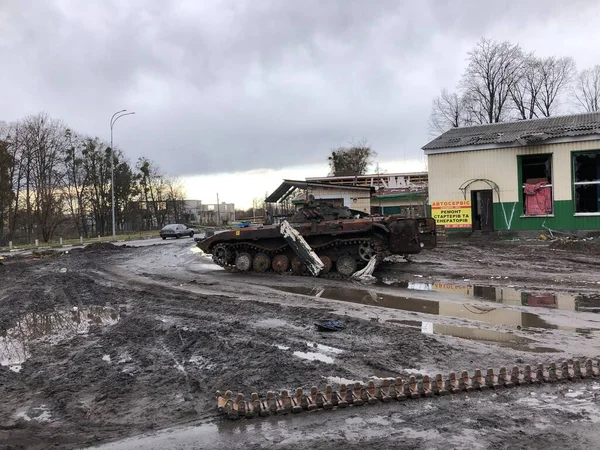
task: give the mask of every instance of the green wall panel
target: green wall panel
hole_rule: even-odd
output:
[[[523,205],[521,202],[515,203],[494,203],[494,226],[496,230],[543,230],[545,226],[553,230],[600,230],[600,216],[574,216],[574,206],[572,200],[566,201],[554,201],[554,217],[521,217],[523,210]]]

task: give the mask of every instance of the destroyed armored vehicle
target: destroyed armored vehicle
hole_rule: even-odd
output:
[[[432,249],[437,245],[436,224],[434,218],[409,218],[399,215],[357,217],[357,212],[345,207],[336,207],[311,202],[305,204],[286,220],[277,225],[251,226],[229,230],[201,239],[197,238],[197,246],[207,254],[212,254],[213,261],[220,266],[242,272],[250,271],[284,273],[290,271],[296,274],[326,275],[336,273],[343,277],[348,277],[374,260],[378,265],[388,255],[407,255],[419,253],[423,249]]]

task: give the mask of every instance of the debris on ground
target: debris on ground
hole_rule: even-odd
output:
[[[469,371],[451,372],[446,376],[440,373],[429,375],[411,375],[403,380],[403,377],[371,379],[366,384],[358,381],[351,384],[342,383],[334,390],[332,384],[326,384],[324,391],[315,386],[306,391],[301,386],[292,391],[284,389],[280,394],[270,390],[260,395],[256,392],[247,397],[239,392],[235,398],[231,390],[227,390],[223,397],[220,391],[216,391],[216,401],[217,411],[226,415],[230,419],[262,417],[323,409],[327,410],[351,407],[358,407],[368,404],[387,403],[393,400],[400,401],[469,392],[494,390],[562,382],[588,382],[597,379],[600,374],[598,366],[590,358],[583,361],[576,359],[557,364],[552,362],[546,366],[541,363],[533,367],[529,365],[523,366],[501,367],[496,373],[491,367],[484,371],[475,368],[469,377]]]
[[[549,243],[549,248],[557,250],[564,250],[575,253],[600,254],[600,239],[588,238],[582,238],[578,239],[572,238],[558,238]]]
[[[121,250],[125,247],[123,246],[119,246],[112,244],[114,243],[106,242],[95,242],[85,246],[83,249],[84,252],[97,251],[112,251]]]
[[[47,250],[33,250],[32,253],[32,257],[35,258],[55,257],[59,255],[59,254],[60,253],[50,249],[45,249]]]
[[[346,328],[343,322],[338,320],[321,320],[314,323],[317,328],[321,331],[338,331]]]
[[[216,430],[210,449],[238,448],[223,446],[224,435],[239,438],[238,425],[216,418],[214,393],[219,389],[234,388],[245,394],[274,392],[277,401],[282,388],[340,385],[374,380],[376,390],[386,378],[423,381],[419,374],[447,373],[466,367],[508,367],[529,360],[540,360],[546,369],[576,355],[600,355],[598,315],[591,312],[599,304],[597,255],[555,251],[547,241],[456,240],[415,256],[412,264],[382,265],[373,274],[384,282],[366,288],[344,281],[294,277],[263,277],[253,273],[233,275],[190,251],[189,241],[125,249],[104,242],[107,252],[73,251],[63,258],[8,257],[0,270],[0,449],[6,441],[15,449],[82,448],[105,444],[109,447],[121,439],[206,422]],[[519,448],[581,448],[585,426],[595,440],[600,427],[596,380],[589,383],[550,383],[516,390],[498,389],[491,395],[478,392],[373,408],[340,412],[327,419],[319,412],[275,419],[276,429],[251,425],[242,433],[253,435],[246,448],[289,447],[301,441],[288,441],[292,432],[304,439],[302,447],[317,448],[331,430],[306,433],[308,421],[336,421],[345,434],[340,445],[327,442],[325,448],[389,448],[391,439],[411,448],[505,448],[507,432],[512,434],[510,445]],[[379,441],[370,434],[372,427],[384,427]],[[333,332],[319,332],[318,324],[328,326]],[[447,426],[449,419],[461,427]],[[597,238],[579,244],[595,244]]]
[[[352,281],[361,283],[362,284],[372,284],[376,282],[377,278],[372,275],[375,269],[377,262],[377,255],[373,255],[367,264],[364,268],[354,273],[350,278]]]

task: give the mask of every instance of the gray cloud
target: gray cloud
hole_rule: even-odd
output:
[[[177,174],[208,173],[323,162],[329,150],[353,139],[368,139],[384,161],[420,157],[420,147],[428,140],[427,123],[431,102],[441,89],[454,87],[463,69],[466,53],[481,35],[519,42],[525,49],[574,56],[579,64],[600,63],[600,55],[590,55],[588,43],[600,38],[585,18],[599,16],[597,1],[571,0],[567,10],[563,1],[445,2],[432,0],[420,2],[349,0],[306,1],[272,0],[175,1],[131,0],[63,1],[5,0],[0,4],[0,120],[12,120],[43,110],[65,121],[79,131],[108,138],[108,120],[114,111],[124,108],[136,111],[136,116],[124,118],[115,128],[115,140],[133,160],[144,154],[157,161],[164,170]],[[557,26],[567,35],[556,35]]]

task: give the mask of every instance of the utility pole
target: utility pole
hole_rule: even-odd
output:
[[[217,224],[219,227],[221,223],[220,212],[219,194],[217,192]]]
[[[116,232],[115,209],[115,201],[114,178],[114,160],[113,137],[113,127],[117,120],[123,116],[135,114],[135,112],[125,112],[128,111],[124,109],[113,114],[110,121],[110,130],[111,138],[110,136],[111,159],[111,194],[112,202],[111,200],[112,218],[112,235],[113,241],[116,240]]]

